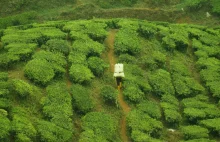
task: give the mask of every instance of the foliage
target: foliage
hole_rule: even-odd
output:
[[[203,119],[219,117],[220,115],[219,110],[214,104],[210,104],[208,101],[208,99],[205,99],[203,96],[203,99],[201,99],[202,95],[201,96],[197,96],[193,98],[191,98],[183,99],[182,101],[184,108],[184,112],[183,112],[186,117],[191,121],[197,121]]]
[[[104,60],[98,57],[92,57],[88,58],[88,67],[90,68],[94,75],[99,76],[103,75],[105,69],[109,67],[109,66],[108,64],[104,62]]]
[[[17,43],[11,43],[13,44],[9,44],[3,48],[5,49],[9,52],[6,53],[11,55],[18,56],[19,56],[20,61],[21,60],[25,60],[29,59],[34,52],[34,51],[37,47],[37,44],[33,44]]]
[[[10,125],[10,121],[7,117],[8,114],[7,111],[3,110],[5,109],[0,109],[0,123],[1,121],[0,126],[0,140],[7,141],[8,138],[10,134],[9,133],[11,128]]]
[[[144,94],[139,88],[136,84],[129,84],[129,86],[126,86],[123,92],[123,94],[127,100],[131,101],[132,102],[137,103],[141,101],[143,99],[144,95]]]
[[[28,11],[30,12],[26,12],[19,14],[15,15],[6,17],[4,18],[0,18],[0,29],[3,29],[8,27],[11,26],[23,25],[32,23],[35,19],[36,21],[37,12],[33,11]]]
[[[20,142],[25,141],[30,141],[36,137],[37,132],[35,128],[29,119],[29,118],[25,112],[26,111],[21,108],[18,107],[14,108],[13,113],[11,125],[11,128],[12,130],[15,134],[16,141]]]
[[[33,56],[34,59],[46,60],[50,65],[53,69],[55,74],[58,76],[60,76],[64,75],[65,71],[66,72],[65,68],[67,63],[65,59],[65,56],[63,54],[59,53],[55,53],[47,51],[42,51],[38,52],[35,54]]]
[[[184,141],[179,141],[182,142],[217,142],[215,140],[211,140],[204,138],[200,138],[202,139],[195,139]]]
[[[149,55],[146,55],[142,56],[141,61],[142,63],[147,69],[154,70],[159,68],[163,68],[165,64],[166,60],[166,58],[165,54],[164,54],[159,51],[153,51],[153,53]]]
[[[75,51],[71,52],[70,53],[68,57],[68,61],[73,64],[79,64],[86,65],[87,67],[86,56],[84,53],[78,52],[73,52]]]
[[[40,59],[35,59],[30,61],[26,64],[25,69],[24,71],[26,76],[30,79],[37,83],[39,83],[43,85],[45,85],[50,81],[52,80],[55,75],[53,68],[46,60]]]
[[[104,99],[106,102],[116,103],[115,102],[117,101],[118,91],[116,89],[109,85],[106,85],[102,87],[100,93],[100,94]]]
[[[138,110],[132,110],[128,115],[126,119],[128,124],[128,127],[131,133],[131,137],[133,138],[137,138],[145,136],[150,136],[154,137],[159,136],[163,126],[161,122],[156,120],[156,119],[151,118],[149,115]],[[142,134],[140,133],[135,133],[138,132],[142,132]],[[133,140],[136,141],[136,139]]]
[[[117,32],[115,39],[115,44],[114,42],[115,49],[115,53],[119,55],[121,54],[125,54],[126,53],[132,55],[138,54],[141,50],[140,42],[138,36],[137,32],[130,29],[126,29],[128,28],[124,29],[119,29],[121,30]]]
[[[48,40],[46,43],[46,46],[41,47],[49,51],[54,52],[59,52],[65,54],[63,55],[68,55],[69,53],[70,46],[67,41],[63,40],[55,39],[50,39],[52,40]]]
[[[182,76],[178,73],[176,73],[172,75],[173,80],[173,84],[177,94],[181,96],[192,96],[196,94],[201,93],[205,90],[197,81],[190,77],[186,77]]]
[[[178,101],[174,96],[170,95],[163,95],[161,100],[162,102],[161,101],[161,106],[164,112],[165,120],[170,124],[174,125],[174,126],[178,125],[181,121],[182,118],[180,113],[179,112],[179,105]]]
[[[90,69],[88,67],[78,64],[73,64],[70,68],[69,72],[70,76],[74,82],[79,83],[83,83],[90,82],[94,76]]]
[[[211,130],[212,131],[214,131],[219,132],[220,128],[219,125],[220,127],[220,118],[212,118],[214,119],[209,119],[200,121],[200,124],[205,126],[207,128]]]
[[[118,59],[118,62],[121,63],[134,64],[137,62],[136,58],[135,57],[128,54],[121,54]]]
[[[153,90],[157,95],[161,96],[163,94],[169,94],[174,95],[175,91],[171,81],[170,73],[162,69],[159,69],[157,70],[151,74],[150,75],[149,77],[151,86],[152,86]]]
[[[134,86],[134,85],[141,89],[142,92],[147,93],[151,91],[152,89],[148,82],[148,80],[145,75],[144,73],[144,69],[143,71],[139,66],[131,64],[124,64],[124,71],[126,74],[126,78],[123,80],[125,80],[124,83],[125,89],[127,85],[128,86]]]
[[[28,83],[22,80],[17,79],[13,79],[12,82],[12,89],[21,97],[26,97],[33,94],[33,87]]]
[[[202,5],[203,5],[208,1],[206,0],[195,0],[193,1],[189,0],[185,0],[184,3],[185,6],[188,7],[192,10],[193,9],[197,9],[202,7]]]
[[[73,114],[72,109],[72,101],[71,96],[70,96],[66,87],[66,84],[61,82],[56,82],[52,84],[48,86],[47,86],[46,90],[47,96],[43,98],[42,99],[41,103],[43,106],[43,113],[50,121],[58,126],[67,130],[70,136],[72,132],[72,119],[71,119]]]
[[[176,73],[183,76],[189,76],[190,74],[190,72],[185,65],[181,62],[177,60],[171,60],[170,63],[170,71],[172,74]]]
[[[212,11],[213,12],[219,14],[220,14],[220,2],[217,0],[212,0],[210,1],[212,8],[213,6]]]
[[[138,32],[146,38],[149,38],[147,39],[154,37],[157,33],[157,26],[153,23],[142,23],[139,28],[138,31]]]
[[[86,113],[92,110],[94,106],[94,104],[92,100],[89,95],[89,90],[81,85],[77,84],[73,84],[71,88],[71,92],[73,100],[73,107],[77,109],[79,112]]]
[[[191,125],[187,126],[183,126],[181,127],[181,131],[183,132],[185,139],[194,139],[203,138],[207,138],[209,137],[208,133],[209,133],[208,129],[204,128],[200,126],[194,125]]]
[[[37,130],[39,134],[40,138],[41,141],[44,142],[61,142],[59,141],[65,142],[69,142],[71,140],[72,134],[70,131],[64,128],[60,127],[53,123],[48,121],[43,120],[39,120],[37,124]]]
[[[87,137],[92,137],[91,134],[96,136],[95,138],[99,137],[100,138],[106,141],[111,141],[115,140],[112,138],[114,137],[116,132],[115,123],[109,114],[108,114],[101,112],[89,112],[91,113],[87,113],[82,119],[82,129],[84,130],[84,134],[85,132],[87,133]],[[82,139],[82,136],[81,137]]]
[[[103,45],[97,42],[90,39],[86,40],[78,40],[74,41],[73,45],[72,46],[72,50],[78,52],[80,52],[86,55],[87,56],[100,56],[104,50],[106,48]]]
[[[7,81],[8,79],[8,73],[6,72],[0,72],[0,80],[3,81]]]
[[[159,105],[155,102],[151,101],[145,101],[141,102],[141,103],[137,105],[137,109],[142,112],[147,114],[151,117],[158,120],[161,118],[161,113]]]

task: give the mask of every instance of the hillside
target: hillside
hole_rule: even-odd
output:
[[[220,96],[219,84],[220,66],[220,28],[209,28],[205,26],[189,24],[173,24],[165,22],[150,22],[145,20],[125,19],[95,19],[89,20],[61,21],[53,21],[10,27],[1,31],[0,56],[0,140],[5,142],[10,141],[39,141],[68,142],[72,141],[87,142],[119,142],[123,141],[146,142],[158,142],[162,141],[177,142],[212,142],[219,141],[220,112],[219,108],[220,104],[219,100]],[[118,62],[124,64],[125,76],[122,83],[122,88],[118,88],[113,77],[113,65]]]

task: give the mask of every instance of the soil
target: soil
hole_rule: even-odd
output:
[[[120,130],[121,140],[124,142],[128,142],[130,141],[127,135],[126,124],[126,116],[130,110],[130,108],[126,102],[125,102],[123,98],[123,94],[121,89],[122,88],[118,86],[119,95],[118,96],[118,102],[123,112],[122,117],[120,121]],[[110,30],[109,34],[106,40],[106,43],[108,47],[108,57],[110,65],[110,70],[113,74],[114,70],[114,66],[116,62],[115,63],[114,48],[114,44],[115,36],[117,32],[117,30],[113,29],[115,30]]]

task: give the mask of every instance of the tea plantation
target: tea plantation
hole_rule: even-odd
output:
[[[124,142],[121,133],[121,117],[126,116],[126,133],[128,141],[137,142],[215,142],[219,140],[220,132],[220,28],[210,28],[198,25],[182,24],[174,24],[163,22],[154,22],[132,19],[95,19],[89,20],[61,21],[54,21],[9,27],[0,31],[0,141],[5,142],[78,142]],[[106,40],[114,29],[116,32],[114,38],[114,53],[112,57],[118,63],[123,63],[125,75],[122,84],[122,92],[123,98],[130,108],[128,113],[124,112],[119,102],[117,86],[110,68],[112,61],[108,57],[110,49]]]

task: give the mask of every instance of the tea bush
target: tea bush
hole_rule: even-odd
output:
[[[116,133],[116,129],[114,120],[113,119],[110,115],[103,112],[89,112],[91,113],[87,113],[82,119],[82,127],[83,131],[88,133],[90,132],[91,134],[94,133],[96,137],[102,138],[103,140],[108,141],[114,141],[114,137]],[[90,135],[89,137],[91,137]]]
[[[102,87],[100,93],[100,94],[103,98],[105,102],[115,103],[117,101],[118,91],[116,89],[109,85],[106,85]]]
[[[70,135],[72,132],[73,127],[72,126],[72,118],[73,114],[72,107],[72,99],[68,92],[67,87],[66,89],[66,84],[61,82],[56,82],[52,84],[48,86],[47,86],[46,90],[47,96],[43,98],[42,97],[41,103],[43,107],[43,112],[44,116],[50,120],[50,122],[51,122],[62,128],[69,131],[68,132]]]
[[[9,141],[10,132],[11,128],[10,121],[7,117],[9,117],[6,115],[8,115],[7,111],[3,110],[5,109],[0,109],[0,122],[1,120],[0,126],[1,130],[0,128],[0,140],[5,141]]]
[[[83,83],[90,82],[94,77],[94,76],[90,69],[87,67],[83,65],[79,64],[74,64],[70,67],[69,72],[70,76],[73,81],[77,83]]]
[[[88,59],[88,66],[91,70],[93,73],[95,75],[99,77],[103,75],[106,68],[110,67],[109,66],[105,61],[104,63],[104,60],[98,57],[91,57],[89,58]]]
[[[35,59],[30,61],[26,64],[24,72],[27,77],[37,83],[39,83],[43,85],[45,85],[50,81],[52,80],[55,75],[55,73],[52,66],[51,67],[50,63],[45,60],[41,59]]]
[[[185,139],[194,139],[203,138],[207,138],[209,137],[208,133],[209,133],[208,129],[204,128],[200,126],[194,125],[191,125],[187,126],[183,126],[181,127],[181,131],[183,132]]]
[[[90,95],[89,90],[81,85],[77,84],[73,84],[75,85],[72,85],[71,89],[72,99],[73,97],[72,103],[73,101],[73,107],[76,108],[77,111],[81,113],[86,114],[86,113],[91,111],[94,107],[94,103],[91,98]]]

